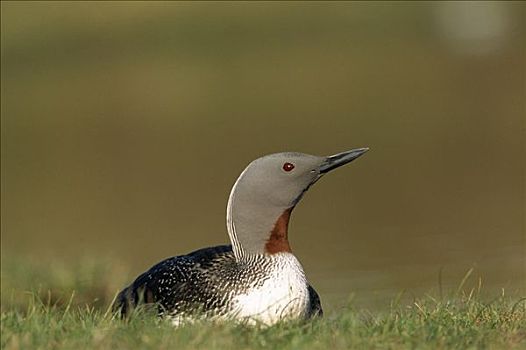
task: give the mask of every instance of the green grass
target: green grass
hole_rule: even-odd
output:
[[[8,349],[206,349],[347,349],[351,348],[400,349],[501,349],[526,348],[526,299],[502,294],[489,298],[481,290],[480,281],[471,285],[471,269],[456,289],[444,292],[444,298],[427,296],[409,301],[408,296],[402,294],[384,310],[372,312],[354,307],[351,300],[349,306],[327,313],[325,317],[311,322],[286,323],[267,328],[251,328],[232,323],[214,324],[204,322],[187,325],[177,328],[145,311],[139,312],[127,321],[115,317],[108,309],[114,294],[129,276],[117,262],[91,263],[81,260],[72,265],[57,263],[32,263],[22,259],[2,259],[2,272],[1,349]],[[122,281],[111,277],[121,276]]]
[[[525,348],[526,328],[524,300],[512,302],[502,296],[490,303],[482,303],[472,298],[464,297],[456,300],[438,301],[431,298],[416,301],[411,305],[394,307],[383,315],[374,315],[349,308],[328,317],[313,322],[281,324],[268,328],[250,328],[233,324],[218,324],[198,323],[174,329],[170,324],[147,313],[140,313],[128,321],[116,319],[110,313],[87,306],[61,308],[47,305],[35,297],[24,312],[14,310],[3,312],[1,318],[2,348],[8,349],[29,348],[47,349],[56,348],[86,348],[111,349],[120,348],[163,349],[173,348],[184,349],[260,349],[267,348],[292,349],[302,348],[317,349],[378,348],[383,349],[412,348],[418,349]]]
[[[26,310],[9,310],[1,313],[1,349],[46,349],[63,348],[104,349],[127,348],[156,349],[261,349],[265,348],[288,349],[329,349],[368,348],[391,349],[405,348],[424,349],[477,349],[481,348],[498,349],[526,348],[526,335],[525,300],[512,300],[503,296],[485,304],[469,296],[439,301],[430,297],[415,301],[411,305],[395,306],[383,314],[374,314],[349,307],[325,318],[308,322],[286,323],[267,328],[251,328],[230,323],[222,324],[196,323],[177,328],[147,312],[137,313],[128,321],[118,319],[107,310],[86,306],[72,306],[73,296],[65,307],[50,305],[33,296]]]

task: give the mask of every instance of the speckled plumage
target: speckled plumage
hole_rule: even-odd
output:
[[[231,319],[239,319],[241,314],[247,322],[275,323],[271,321],[256,315],[242,315],[243,311],[236,302],[236,297],[246,295],[255,290],[260,289],[271,276],[276,267],[275,257],[269,256],[255,256],[242,262],[237,261],[230,245],[200,249],[189,254],[170,258],[160,262],[141,275],[129,286],[119,293],[115,306],[126,316],[139,303],[156,303],[160,315],[176,318],[195,317],[200,314],[212,318]],[[322,310],[319,296],[311,286],[306,284],[307,295],[305,308],[302,312],[302,317],[322,316]],[[284,307],[279,317],[288,318]]]

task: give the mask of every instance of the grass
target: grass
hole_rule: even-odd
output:
[[[34,293],[13,292],[13,285],[20,286],[36,280],[35,275],[23,270],[20,263],[12,264],[7,263],[2,269],[1,349],[119,349],[123,348],[158,349],[267,349],[346,349],[350,348],[405,349],[499,349],[526,348],[526,299],[508,297],[503,293],[492,300],[484,300],[480,295],[480,285],[470,289],[466,287],[466,281],[470,276],[471,270],[454,291],[442,298],[428,296],[405,303],[399,302],[400,298],[392,302],[390,309],[377,313],[357,309],[350,305],[323,318],[309,322],[286,323],[267,328],[251,328],[231,323],[219,324],[197,323],[176,328],[146,311],[139,312],[127,321],[115,318],[108,307],[111,301],[104,285],[109,282],[104,276],[112,273],[102,271],[95,265],[76,271],[58,268],[60,278],[49,273],[47,282]],[[78,271],[85,271],[85,277],[75,281],[69,277],[81,275]],[[91,279],[94,274],[102,277],[98,279]]]
[[[169,323],[147,313],[139,313],[129,321],[115,319],[111,313],[87,306],[74,308],[70,307],[61,308],[43,303],[37,298],[33,298],[25,313],[15,310],[3,312],[1,318],[2,348],[8,349],[31,348],[41,349],[62,348],[106,349],[125,348],[158,349],[176,348],[181,349],[261,349],[266,348],[291,349],[305,348],[312,349],[384,348],[389,349],[405,348],[432,349],[526,348],[526,326],[524,300],[512,303],[503,296],[489,303],[482,303],[474,298],[464,297],[456,300],[438,301],[432,298],[415,301],[412,305],[394,307],[384,315],[375,315],[348,308],[334,315],[311,322],[281,324],[268,328],[249,328],[234,324],[216,324],[198,323],[174,329]]]

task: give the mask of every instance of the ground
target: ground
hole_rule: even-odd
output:
[[[82,276],[80,264],[74,272],[47,270],[49,283],[55,283],[55,287],[48,285],[32,292],[24,292],[13,288],[22,284],[21,278],[33,279],[39,271],[32,275],[19,264],[11,263],[2,268],[1,349],[55,349],[59,348],[94,349],[136,348],[145,349],[261,349],[265,348],[280,349],[361,349],[365,348],[386,349],[526,349],[526,298],[507,296],[504,292],[489,299],[481,296],[481,286],[466,288],[466,277],[455,290],[445,292],[443,297],[426,296],[409,302],[394,300],[387,310],[367,311],[350,305],[327,313],[325,317],[307,322],[285,323],[267,328],[229,324],[194,323],[177,328],[145,310],[139,310],[128,320],[122,320],[113,315],[109,306],[111,301],[104,286],[112,283],[104,278],[93,279],[85,278],[71,279],[67,276]],[[98,274],[86,273],[83,276],[106,276],[94,264],[91,269]]]

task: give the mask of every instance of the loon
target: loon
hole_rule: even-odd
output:
[[[114,305],[117,313],[124,317],[129,316],[132,310],[140,304],[153,305],[159,316],[168,318],[176,325],[197,318],[219,320],[232,320],[250,324],[271,325],[284,320],[307,319],[323,314],[320,298],[308,281],[301,264],[292,253],[288,238],[288,225],[291,213],[306,191],[326,173],[352,161],[366,152],[369,148],[358,148],[327,157],[320,157],[301,153],[287,152],[268,155],[255,160],[246,167],[233,186],[227,203],[227,229],[231,244],[201,249],[185,255],[176,256],[162,261],[149,269],[118,294]]]

